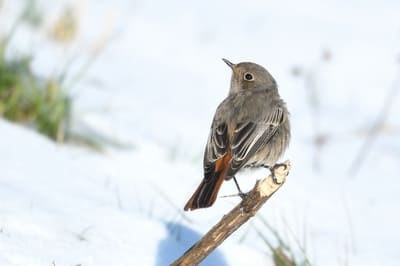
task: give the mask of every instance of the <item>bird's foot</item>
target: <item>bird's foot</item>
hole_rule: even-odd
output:
[[[240,203],[240,211],[242,217],[247,211],[246,210],[246,208],[244,204],[244,200],[249,194],[249,192],[245,193],[241,192],[240,194],[239,192],[239,196],[243,199],[242,200]]]
[[[242,199],[242,200],[249,194],[247,193],[242,192],[242,191],[235,177],[233,176],[234,181],[236,186],[238,190],[238,197],[239,195]]]
[[[249,192],[245,193],[241,191],[238,193],[239,198],[240,196],[243,201],[247,196],[248,196]]]

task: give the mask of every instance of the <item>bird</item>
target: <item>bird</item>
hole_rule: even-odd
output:
[[[235,177],[238,172],[244,168],[255,168],[264,167],[269,169],[272,174],[277,162],[289,145],[291,133],[290,128],[289,114],[286,104],[279,95],[277,83],[270,73],[261,65],[250,62],[243,62],[235,64],[224,58],[222,60],[231,68],[232,72],[228,96],[218,106],[213,119],[204,154],[203,161],[204,176],[197,188],[184,207],[185,211],[207,208],[214,204],[223,181],[233,179],[242,199],[246,194],[242,192]]]

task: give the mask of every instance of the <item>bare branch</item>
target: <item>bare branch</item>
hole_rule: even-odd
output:
[[[290,162],[286,160],[283,164],[273,170],[275,177],[275,182],[271,175],[264,179],[257,181],[254,187],[242,201],[227,214],[196,243],[184,253],[181,257],[171,264],[172,266],[193,265],[198,265],[203,260],[217,247],[235,231],[257,213],[257,212],[270,197],[282,186],[285,181],[290,169]]]

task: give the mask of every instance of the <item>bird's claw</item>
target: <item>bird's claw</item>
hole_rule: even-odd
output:
[[[248,193],[243,193],[241,190],[238,194],[239,198],[240,196],[243,201],[246,197],[247,197],[249,193],[247,192]]]

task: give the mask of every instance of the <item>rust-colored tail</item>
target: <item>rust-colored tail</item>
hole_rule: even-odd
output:
[[[220,188],[224,180],[225,175],[229,162],[231,158],[229,154],[216,161],[214,171],[207,177],[209,178],[204,178],[194,193],[186,204],[184,208],[185,211],[190,210],[194,210],[196,209],[210,207],[215,201],[217,197]]]
[[[203,208],[210,207],[214,203],[216,199],[221,185],[225,177],[221,174],[219,176],[215,176],[207,182],[203,179],[202,181],[192,196],[186,204],[184,208],[185,211],[190,210],[194,210],[199,208]]]

